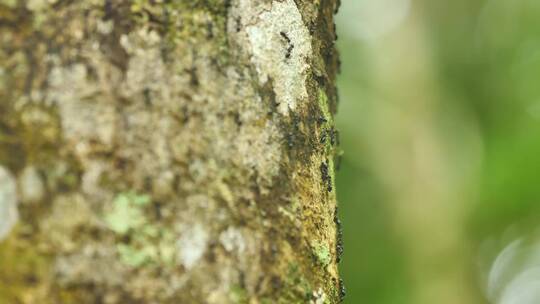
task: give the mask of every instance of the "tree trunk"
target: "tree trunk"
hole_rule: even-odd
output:
[[[337,5],[335,0],[131,0],[25,0],[0,0],[0,303],[339,303],[343,293],[336,266],[341,252],[334,184],[334,159],[338,138],[332,122],[336,107],[335,77],[338,63],[334,45],[335,35],[333,15]]]

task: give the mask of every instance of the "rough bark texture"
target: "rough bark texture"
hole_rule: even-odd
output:
[[[332,121],[336,106],[335,78],[337,67],[333,15],[338,5],[332,0],[86,0],[0,0],[0,303],[340,303],[342,289],[337,270],[340,250],[334,181],[334,160],[338,138]]]

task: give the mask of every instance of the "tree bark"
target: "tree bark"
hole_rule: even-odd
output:
[[[339,303],[344,292],[336,270],[341,249],[334,183],[334,163],[338,140],[332,119],[336,109],[335,75],[338,67],[333,16],[338,4],[333,0],[181,0],[87,0],[0,0],[0,303]]]

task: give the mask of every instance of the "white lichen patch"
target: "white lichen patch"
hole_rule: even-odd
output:
[[[272,178],[279,173],[279,166],[275,165],[280,163],[282,154],[281,146],[282,140],[282,136],[276,124],[271,121],[268,121],[263,129],[253,128],[242,128],[240,132],[236,137],[236,143],[238,151],[238,155],[242,156],[241,160],[245,167],[254,169],[260,173],[265,173],[258,178],[268,178],[263,182],[270,182]]]
[[[96,27],[97,31],[102,34],[104,35],[108,35],[109,34],[113,31],[114,27],[114,21],[112,20],[97,20]]]
[[[26,203],[33,203],[42,200],[45,195],[46,190],[42,179],[37,170],[34,166],[27,166],[21,173],[18,178],[19,186],[19,191],[21,202]]]
[[[207,231],[203,225],[198,223],[188,227],[187,226],[176,243],[177,247],[177,257],[179,262],[188,270],[194,267],[204,254],[207,248],[207,244],[209,239],[209,236]]]
[[[72,253],[57,256],[54,265],[54,272],[56,281],[61,284],[103,284],[117,286],[125,284],[126,272],[126,268],[117,262],[114,247],[93,244],[87,245],[80,249]]]
[[[259,81],[263,84],[272,79],[280,113],[286,115],[290,110],[294,110],[298,101],[307,98],[306,79],[309,59],[312,55],[311,39],[308,28],[304,24],[300,11],[293,0],[280,1],[273,2],[270,10],[264,11],[258,15],[258,20],[246,27],[248,38],[252,48],[252,60],[256,67],[259,75]]]
[[[168,86],[164,85],[168,81],[166,68],[161,56],[161,38],[157,32],[144,29],[125,35],[120,38],[120,43],[124,49],[130,56],[125,82],[122,85],[121,89],[124,96],[129,97],[139,94],[144,90],[148,90],[158,95],[157,101],[162,102],[170,98]]]
[[[314,298],[310,301],[310,304],[324,304],[326,301],[326,294],[322,288],[320,288],[316,291],[313,291],[312,297]]]
[[[86,166],[86,170],[81,178],[81,188],[83,192],[88,195],[97,196],[103,196],[102,193],[103,191],[100,186],[99,183],[104,171],[105,171],[106,167],[104,163],[97,161],[90,161]]]
[[[230,227],[221,233],[219,237],[219,241],[226,251],[231,252],[235,252],[242,253],[246,248],[246,244],[243,236],[241,231],[234,227]]]
[[[5,167],[0,166],[0,241],[6,238],[18,220],[17,199],[17,194],[16,183],[15,179],[9,171]]]
[[[81,142],[95,140],[103,144],[108,145],[112,144],[115,129],[116,113],[113,103],[105,98],[96,98],[101,93],[99,84],[89,80],[88,69],[85,65],[81,63],[66,67],[57,67],[53,68],[49,76],[50,89],[48,93],[48,100],[58,105],[60,112],[63,134],[68,141]]]

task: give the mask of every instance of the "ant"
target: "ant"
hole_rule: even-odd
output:
[[[286,51],[285,58],[288,59],[291,57],[293,49],[294,49],[294,45],[291,40],[285,32],[281,31],[280,34],[281,37],[287,42],[288,46]]]

